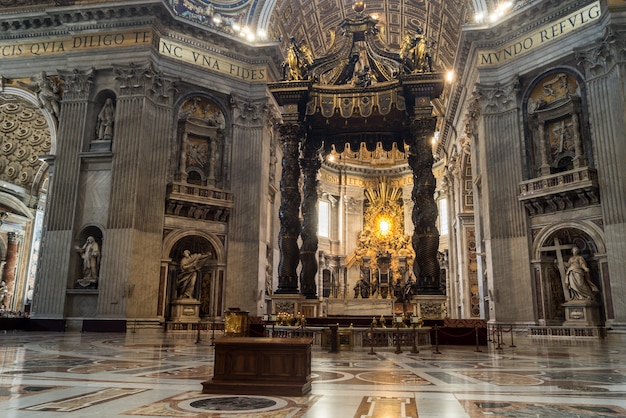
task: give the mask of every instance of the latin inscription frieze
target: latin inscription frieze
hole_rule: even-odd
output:
[[[267,81],[267,74],[265,66],[245,65],[237,61],[193,46],[163,38],[161,38],[159,44],[159,53],[164,56],[171,58],[190,64],[201,67],[250,82],[262,82]]]
[[[132,31],[114,32],[77,35],[71,37],[41,40],[34,40],[18,42],[4,42],[0,43],[0,60],[15,58],[25,58],[61,54],[76,51],[124,47],[140,45],[151,45],[153,38],[152,30],[136,30]]]
[[[599,19],[601,15],[600,1],[596,1],[578,10],[559,20],[546,25],[534,31],[527,35],[507,44],[503,47],[497,50],[493,50],[479,51],[478,62],[478,66],[485,66],[502,64],[565,35],[574,31]]]

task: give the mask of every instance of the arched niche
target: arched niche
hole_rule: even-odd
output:
[[[100,266],[102,261],[104,238],[103,227],[96,225],[86,225],[80,232],[73,246],[76,254],[76,261],[74,264],[74,273],[72,276],[72,282],[70,287],[76,289],[98,289],[100,280]],[[90,269],[95,269],[95,278],[93,272],[87,271]],[[97,251],[97,254],[90,254],[89,251]]]
[[[202,264],[197,274],[192,297],[200,302],[200,317],[220,317],[224,309],[223,302],[225,271],[224,266],[219,262],[221,251],[221,245],[216,245],[206,236],[198,234],[181,235],[172,245],[168,255],[169,259],[167,281],[167,295],[168,307],[166,317],[170,316],[170,304],[180,296],[178,290],[178,281],[181,273],[180,262],[186,250],[191,254],[209,254],[208,260]]]
[[[225,113],[217,102],[204,96],[196,95],[187,98],[181,102],[178,109],[177,132],[179,148],[179,160],[175,176],[178,181],[204,186],[224,188],[227,177],[227,169],[228,165],[226,132],[227,128]]]
[[[110,90],[102,90],[96,94],[87,124],[88,133],[87,137],[89,141],[88,147],[90,152],[110,152],[112,148],[112,143],[115,136],[115,124],[117,103],[116,102],[116,93]]]
[[[541,325],[561,325],[565,318],[564,304],[570,300],[570,294],[566,278],[566,268],[574,247],[578,248],[589,269],[588,278],[599,290],[594,299],[599,305],[600,318],[603,323],[606,319],[605,306],[610,289],[606,288],[607,279],[603,270],[602,266],[606,261],[605,247],[601,230],[597,225],[591,222],[562,222],[546,228],[538,233],[533,244],[533,254],[532,267],[536,301],[537,316]]]
[[[526,147],[526,157],[527,178],[533,178],[565,172],[588,166],[593,162],[593,158],[586,106],[584,82],[578,73],[568,68],[557,68],[542,74],[534,79],[529,85],[524,96],[524,108]]]

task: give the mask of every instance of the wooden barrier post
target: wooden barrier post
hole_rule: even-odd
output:
[[[513,348],[517,346],[514,345],[513,336],[513,328],[512,324],[510,329],[511,337],[511,343],[510,347]]]
[[[331,325],[330,328],[331,333],[330,334],[330,348],[329,352],[331,353],[335,353],[339,352],[339,341],[338,328],[338,324],[336,325]]]
[[[373,321],[370,325],[370,330],[369,334],[370,342],[370,352],[367,354],[373,355],[377,354],[374,351],[374,344],[373,325]]]
[[[475,326],[475,332],[476,348],[475,352],[481,352],[480,348],[479,347],[479,339],[478,328],[479,327]]]
[[[197,344],[201,342],[201,320],[199,320],[197,326],[197,338],[195,343]]]
[[[435,351],[432,352],[435,354],[441,354],[441,353],[438,349],[438,326],[439,325],[435,324]]]
[[[396,322],[396,347],[395,354],[400,354],[402,353],[400,339],[399,326],[399,322]]]
[[[413,345],[411,349],[411,353],[415,354],[420,352],[419,351],[416,341],[416,325],[417,325],[414,321],[413,324],[413,332],[412,330]]]

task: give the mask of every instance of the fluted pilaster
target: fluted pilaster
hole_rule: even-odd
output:
[[[606,33],[606,37],[579,51],[578,58],[584,64],[587,86],[590,124],[593,128],[593,146],[598,173],[608,266],[608,271],[604,278],[604,292],[608,326],[626,328],[626,283],[623,279],[626,275],[626,265],[623,258],[626,253],[626,208],[624,204],[626,200],[626,191],[623,186],[623,181],[626,177],[626,144],[624,134],[626,102],[624,96],[624,85],[626,85],[626,63],[624,59],[626,48],[626,27],[611,27]]]
[[[228,240],[228,281],[225,288],[225,306],[237,307],[255,314],[259,312],[259,292],[265,290],[266,248],[266,236],[268,196],[269,150],[270,137],[266,128],[268,115],[267,99],[263,97],[253,99],[230,96],[233,121],[231,184],[234,209],[229,219]]]
[[[531,287],[527,285],[531,276],[528,252],[527,225],[526,214],[517,197],[518,185],[522,181],[520,137],[522,130],[519,124],[518,80],[515,78],[505,83],[490,85],[477,85],[477,91],[482,105],[480,133],[476,139],[480,157],[478,163],[481,176],[480,189],[480,201],[474,203],[480,205],[481,216],[479,220],[481,234],[481,247],[486,254],[487,282],[493,293],[491,321],[534,320],[533,304],[528,302],[533,298]]]
[[[80,160],[79,155],[82,150],[89,93],[92,83],[92,70],[76,70],[71,72],[60,71],[60,75],[65,80],[63,97],[60,106],[55,160],[50,160],[51,170],[50,183],[42,243],[42,251],[33,298],[32,315],[36,318],[63,318],[66,291],[70,283],[69,270],[74,238],[73,228],[79,183],[77,180],[80,169]]]
[[[116,135],[112,147],[111,193],[107,223],[106,240],[104,244],[98,302],[98,316],[103,317],[125,317],[129,319],[150,319],[156,316],[156,307],[150,302],[158,299],[158,289],[153,279],[159,276],[160,262],[152,256],[159,253],[164,209],[168,152],[168,142],[171,132],[173,95],[172,91],[173,81],[154,70],[151,64],[131,65],[114,67],[120,87],[120,93],[117,99]]]

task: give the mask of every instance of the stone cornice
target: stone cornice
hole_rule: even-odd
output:
[[[268,43],[257,45],[248,43],[239,37],[177,16],[162,0],[131,0],[123,3],[102,1],[86,4],[83,0],[79,8],[70,1],[45,2],[44,4],[30,5],[34,2],[15,2],[17,7],[5,7],[0,14],[0,40],[49,38],[74,35],[81,32],[143,27],[152,27],[162,36],[189,40],[191,39],[202,48],[208,48],[226,57],[250,64],[267,63],[275,80],[279,75],[278,65],[283,59],[278,43]]]

